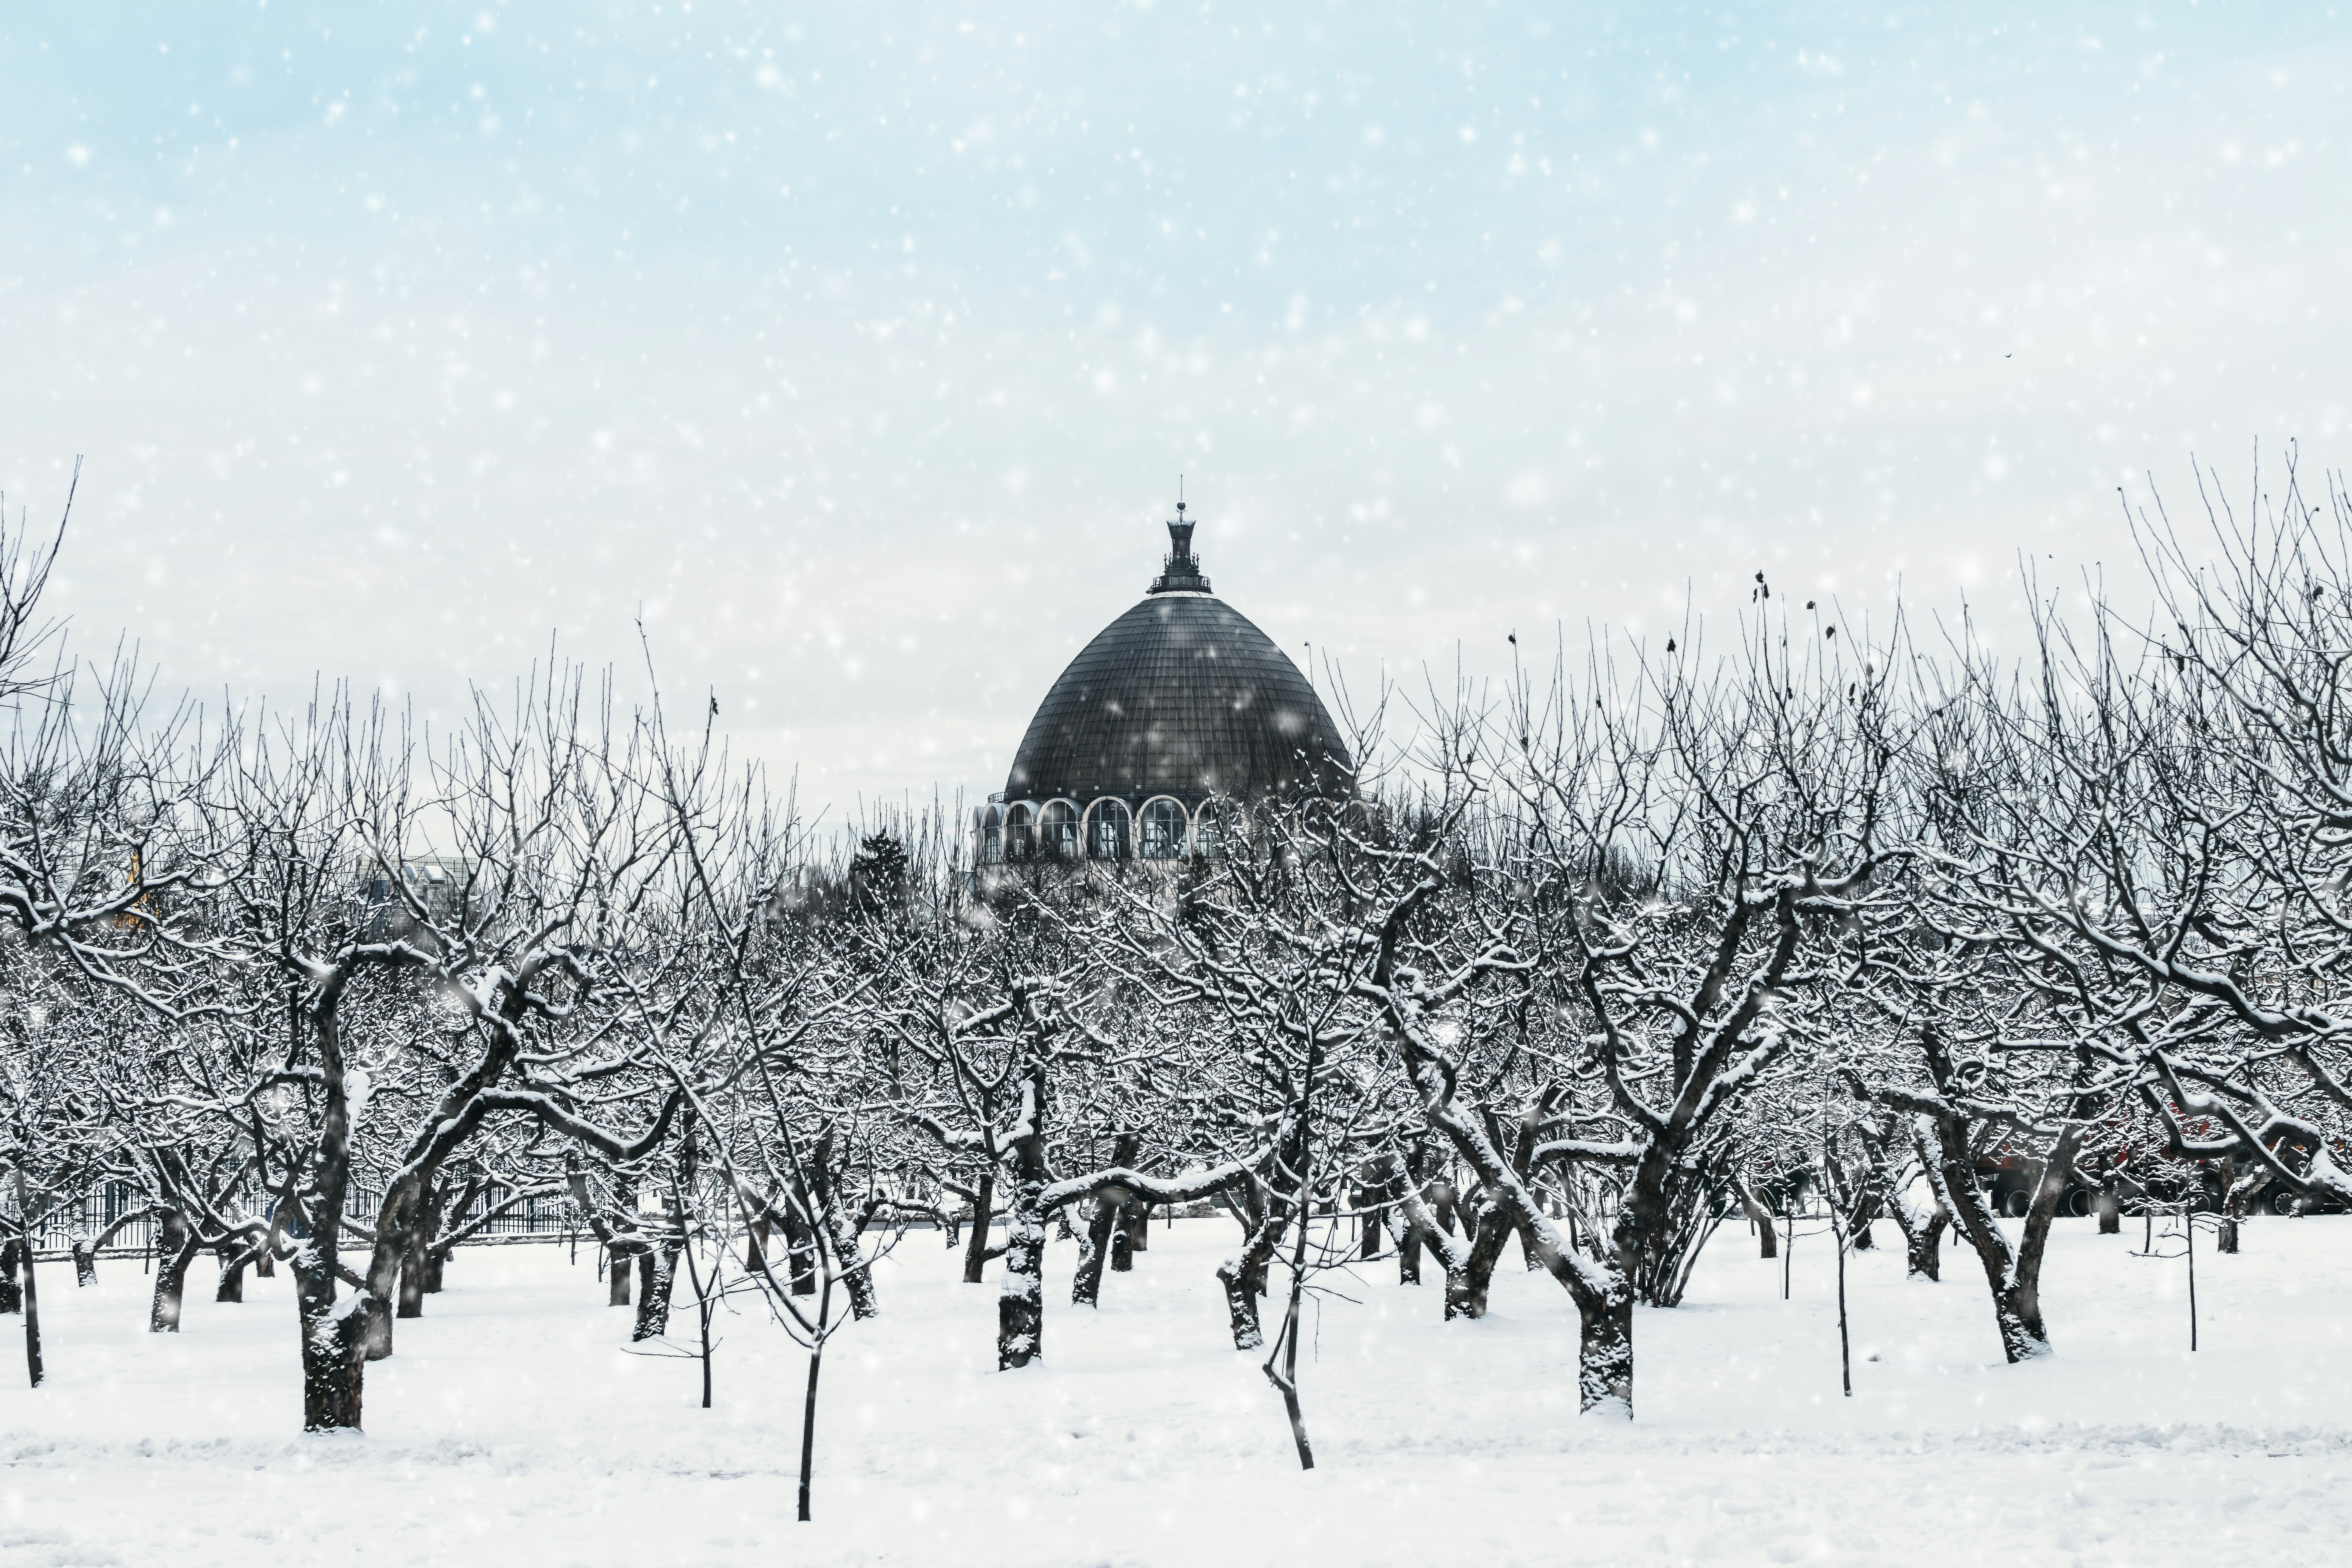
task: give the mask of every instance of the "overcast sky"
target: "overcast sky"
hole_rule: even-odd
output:
[[[240,700],[302,695],[320,670],[446,710],[468,680],[504,685],[551,645],[593,663],[632,660],[642,612],[667,688],[696,708],[710,688],[741,747],[801,773],[803,799],[998,788],[1032,708],[1070,658],[1155,572],[1181,471],[1215,587],[1298,658],[1329,649],[1354,686],[1433,660],[1496,668],[1505,643],[1601,623],[1646,635],[1743,607],[1753,574],[1880,616],[1899,582],[1914,608],[2013,625],[2021,552],[2063,577],[2130,556],[2118,489],[2190,500],[2192,453],[2244,488],[2257,442],[2333,468],[2352,458],[2352,31],[2326,5],[1919,7],[1283,5],[234,6],[172,4],[12,7],[0,25],[0,486],[37,523],[54,522],[74,457],[87,458],[59,598],[85,654],[131,635],[169,683]]]

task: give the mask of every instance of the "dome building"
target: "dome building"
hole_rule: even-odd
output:
[[[1162,572],[1140,600],[1096,636],[1054,682],[1024,735],[1003,791],[974,813],[975,858],[987,863],[1039,857],[1171,859],[1212,847],[1220,814],[1230,805],[1314,795],[1343,798],[1353,794],[1352,763],[1335,723],[1298,667],[1242,614],[1215,596],[1191,546],[1194,527],[1180,501]]]

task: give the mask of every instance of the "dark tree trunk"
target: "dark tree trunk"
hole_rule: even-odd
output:
[[[629,1278],[632,1266],[630,1259],[637,1255],[641,1244],[607,1243],[607,1258],[610,1273],[608,1304],[614,1307],[627,1307],[631,1301]],[[616,1179],[614,1189],[614,1207],[625,1215],[635,1212],[636,1205],[636,1190],[634,1182]]]
[[[1843,1233],[1848,1250],[1868,1250],[1875,1244],[1871,1224],[1883,1213],[1878,1166],[1874,1157],[1866,1157],[1862,1170],[1858,1173],[1832,1152],[1824,1158],[1823,1170],[1826,1195],[1830,1202],[1832,1224]],[[1867,1156],[1869,1140],[1863,1140]]]
[[[181,1319],[186,1273],[200,1247],[196,1234],[178,1210],[166,1211],[159,1223],[156,1243],[157,1265],[151,1310],[150,1332],[178,1332]]]
[[[449,1196],[446,1184],[436,1173],[425,1175],[417,1209],[408,1228],[401,1261],[395,1309],[397,1318],[421,1318],[432,1266],[432,1244],[438,1238],[445,1208]]]
[[[1226,1260],[1216,1271],[1227,1300],[1230,1330],[1237,1351],[1249,1352],[1264,1347],[1263,1331],[1258,1310],[1258,1297],[1264,1294],[1269,1264],[1286,1227],[1283,1205],[1268,1205],[1255,1229],[1249,1236],[1242,1251]]]
[[[763,1274],[767,1268],[765,1243],[771,1229],[771,1222],[763,1211],[752,1221],[746,1234],[745,1260],[746,1271],[755,1277]]]
[[[1580,1404],[1581,1412],[1600,1412],[1632,1419],[1633,1384],[1633,1304],[1631,1291],[1621,1285],[1601,1301],[1589,1307],[1580,1303]]]
[[[394,1316],[401,1301],[403,1264],[411,1257],[420,1206],[418,1179],[404,1174],[394,1179],[383,1197],[374,1222],[376,1236],[366,1274],[369,1282],[362,1333],[367,1360],[384,1360],[394,1353]],[[430,1182],[429,1173],[421,1179]]]
[[[448,1195],[445,1188],[436,1190],[429,1216],[427,1237],[431,1244],[426,1250],[422,1288],[425,1294],[436,1294],[442,1291],[444,1267],[452,1248],[442,1240],[449,1226]],[[475,1194],[481,1184],[478,1177],[469,1183],[457,1216],[461,1223]]]
[[[1419,1286],[1424,1250],[1435,1250],[1444,1268],[1449,1243],[1437,1229],[1426,1199],[1420,1188],[1418,1172],[1425,1166],[1418,1154],[1410,1162],[1389,1156],[1372,1167],[1377,1182],[1370,1188],[1373,1201],[1385,1205],[1384,1216],[1399,1260],[1399,1285]]]
[[[966,1248],[962,1279],[966,1284],[982,1284],[984,1267],[987,1258],[995,1181],[995,1172],[992,1169],[981,1172],[975,1185],[975,1195],[972,1205],[972,1231]]]
[[[636,1249],[628,1244],[616,1242],[607,1246],[606,1250],[609,1271],[608,1305],[614,1307],[628,1307],[631,1302],[630,1278],[630,1258]]]
[[[319,1052],[324,1103],[319,1136],[310,1152],[308,1184],[314,1199],[303,1215],[310,1235],[292,1258],[303,1370],[305,1430],[360,1430],[371,1299],[363,1289],[338,1302],[338,1248],[348,1192],[351,1165],[351,1128],[339,1019],[340,1000],[349,971],[312,984],[300,1011]],[[297,1173],[289,1167],[287,1186],[289,1198]]]
[[[1045,1145],[1049,1112],[1049,1085],[1043,1062],[1032,1060],[1021,1086],[1021,1113],[1004,1150],[1012,1188],[1003,1275],[1000,1287],[998,1340],[1000,1371],[1023,1367],[1042,1355],[1043,1315],[1043,1267],[1045,1244],[1044,1190],[1048,1179]],[[1066,1204],[1060,1212],[1066,1220]]]
[[[823,1347],[821,1341],[811,1350],[803,1408],[803,1421],[799,1475],[797,1521],[808,1523],[812,1518],[812,1487],[814,1439]]]
[[[1915,1116],[1897,1116],[1883,1124],[1864,1123],[1860,1135],[1873,1160],[1876,1186],[1885,1213],[1895,1222],[1905,1239],[1906,1279],[1939,1282],[1943,1238],[1953,1218],[1941,1191],[1939,1134]],[[1906,1148],[1915,1158],[1931,1196],[1927,1204],[1916,1201],[1910,1173],[1911,1162],[1898,1152]]]
[[[1015,1168],[1012,1174],[1012,1203],[1007,1215],[1007,1241],[999,1304],[999,1370],[1023,1368],[1042,1354],[1043,1260],[1046,1239],[1042,1201],[1046,1174],[1036,1138],[1029,1138],[1015,1151]]]
[[[394,1309],[394,1317],[407,1319],[422,1318],[428,1247],[420,1226],[412,1230],[403,1255]]]
[[[215,1254],[220,1269],[215,1300],[216,1303],[242,1304],[244,1299],[244,1277],[251,1251],[238,1237],[216,1246]]]
[[[362,1428],[362,1400],[366,1356],[366,1302],[363,1294],[335,1300],[336,1281],[330,1267],[317,1257],[314,1241],[298,1255],[294,1265],[301,1335],[306,1431],[358,1430]]]
[[[1073,1278],[1072,1305],[1097,1306],[1102,1277],[1112,1250],[1114,1233],[1123,1231],[1122,1191],[1112,1189],[1097,1195],[1094,1211],[1081,1237],[1079,1260]]]
[[[1237,1350],[1245,1351],[1262,1347],[1263,1336],[1256,1303],[1263,1292],[1264,1258],[1269,1258],[1275,1242],[1264,1235],[1274,1208],[1261,1184],[1249,1181],[1227,1189],[1218,1196],[1242,1230],[1241,1249],[1225,1259],[1214,1271],[1228,1301],[1229,1325]],[[1280,1226],[1273,1233],[1278,1240]]]
[[[1542,1214],[1534,1194],[1489,1138],[1485,1124],[1492,1120],[1454,1100],[1452,1077],[1446,1062],[1421,1047],[1412,1027],[1397,1027],[1392,1037],[1403,1049],[1433,1131],[1443,1135],[1481,1181],[1480,1226],[1471,1248],[1500,1247],[1501,1237],[1489,1237],[1487,1212],[1507,1230],[1532,1233],[1547,1270],[1576,1302],[1581,1325],[1580,1398],[1581,1410],[1613,1410],[1630,1419],[1633,1380],[1632,1272],[1641,1232],[1633,1216],[1621,1210],[1613,1255],[1604,1260],[1573,1254],[1572,1246]],[[1668,1157],[1654,1142],[1643,1153],[1643,1167]],[[1462,1295],[1477,1298],[1465,1257]],[[1456,1289],[1449,1278],[1449,1304]],[[1637,1170],[1636,1189],[1645,1176]]]
[[[2111,1171],[2103,1181],[2095,1196],[2094,1205],[2097,1218],[2097,1235],[2113,1235],[2120,1233],[2121,1208],[2115,1174]]]
[[[1080,1258],[1073,1283],[1073,1305],[1097,1305],[1105,1262],[1117,1271],[1129,1271],[1132,1265],[1128,1189],[1111,1187],[1097,1194],[1095,1207],[1081,1244]],[[1130,1169],[1140,1151],[1140,1136],[1133,1132],[1119,1132],[1114,1140],[1109,1168]]]
[[[633,1341],[643,1341],[666,1335],[677,1261],[680,1249],[674,1242],[647,1247],[638,1256],[639,1296],[637,1313],[632,1334]]]
[[[1906,1278],[1923,1278],[1931,1282],[1939,1282],[1943,1235],[1949,1223],[1949,1215],[1939,1207],[1925,1226],[1906,1232]]]
[[[2218,1252],[2235,1255],[2240,1250],[2240,1231],[2252,1194],[2252,1181],[2241,1179],[2238,1161],[2234,1155],[2225,1159],[2223,1170],[2224,1195],[2222,1205],[2222,1216],[2217,1227],[2216,1248]]]
[[[1496,1205],[1487,1203],[1477,1213],[1475,1234],[1464,1268],[1459,1274],[1449,1278],[1444,1317],[1482,1318],[1486,1312],[1493,1269],[1516,1228]]]
[[[1975,1173],[1973,1152],[1966,1128],[1953,1119],[1931,1118],[1941,1155],[1936,1173],[1937,1195],[1976,1252],[1986,1275],[2005,1358],[2012,1364],[2049,1354],[2051,1346],[2040,1309],[2037,1279],[2051,1226],[2081,1133],[2074,1127],[2062,1132],[2042,1167],[2020,1241],[2012,1246],[1997,1224],[1992,1207]]]
[[[29,1387],[38,1389],[46,1381],[36,1273],[37,1251],[32,1243],[29,1224],[32,1209],[21,1163],[16,1173],[17,1213],[27,1227],[22,1258],[22,1284],[25,1342]]]
[[[1108,1240],[1109,1268],[1114,1273],[1133,1271],[1135,1221],[1143,1205],[1122,1202],[1113,1206]]]
[[[1428,1187],[1429,1200],[1433,1209],[1435,1223],[1449,1237],[1456,1233],[1457,1190],[1452,1183],[1442,1180],[1432,1183]]]
[[[2220,1205],[2221,1216],[2216,1228],[2216,1252],[2235,1255],[2239,1250],[2239,1227],[2244,1213],[2248,1194],[2239,1178],[2238,1161],[2234,1155],[2224,1156],[2221,1175],[2221,1197]]]
[[[1149,1247],[1150,1208],[1150,1204],[1135,1203],[1128,1205],[1126,1217],[1127,1248],[1130,1255],[1129,1268],[1132,1254],[1147,1252]],[[1118,1263],[1115,1252],[1113,1262],[1114,1271],[1125,1271]]]
[[[795,1183],[797,1203],[785,1205],[781,1212],[790,1259],[790,1288],[794,1294],[804,1296],[817,1294],[818,1258],[814,1231],[803,1216],[812,1199],[804,1184]]]
[[[422,1317],[424,1295],[437,1288],[432,1247],[439,1237],[451,1194],[440,1165],[457,1134],[436,1131],[433,1142],[415,1152],[415,1160],[394,1179],[378,1213],[376,1240],[368,1272],[371,1300],[367,1357],[380,1360],[393,1353],[394,1320]],[[469,1206],[481,1185],[478,1174],[466,1185],[459,1207]],[[452,1108],[445,1102],[443,1112],[446,1118]]]
[[[18,1279],[20,1243],[12,1238],[0,1243],[0,1315],[20,1313],[23,1306],[22,1292]]]
[[[813,1164],[814,1176],[822,1184],[816,1213],[817,1221],[826,1227],[855,1321],[868,1321],[878,1315],[878,1298],[871,1269],[865,1264],[859,1235],[860,1226],[853,1217],[839,1188],[839,1174],[830,1167],[830,1132],[820,1139]]]

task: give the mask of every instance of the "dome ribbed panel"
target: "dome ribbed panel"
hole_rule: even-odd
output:
[[[1017,752],[1005,794],[1010,800],[1120,796],[1134,802],[1163,792],[1192,803],[1215,793],[1253,799],[1278,793],[1349,794],[1349,758],[1329,715],[1298,668],[1246,617],[1211,595],[1171,595],[1147,597],[1105,628],[1072,661],[1040,704]]]

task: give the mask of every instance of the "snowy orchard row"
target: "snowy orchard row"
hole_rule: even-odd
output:
[[[2053,1215],[2067,1202],[2139,1207],[2352,1203],[2344,980],[2352,916],[2352,731],[2345,713],[2352,508],[2310,509],[2291,482],[2280,510],[2216,531],[2221,563],[2200,573],[2163,526],[2143,531],[2172,594],[2153,627],[2052,617],[2023,663],[1866,635],[1759,591],[1737,647],[1567,658],[1500,690],[1433,691],[1395,745],[1364,724],[1359,799],[1263,803],[1210,854],[1178,865],[1040,860],[977,868],[936,821],[892,824],[833,862],[705,731],[677,734],[658,709],[623,714],[573,674],[545,673],[428,745],[386,711],[327,699],[299,713],[148,721],[119,678],[92,698],[33,678],[40,573],[12,574],[1,651],[22,719],[0,783],[0,904],[8,913],[5,1108],[17,1235],[115,1183],[161,1227],[153,1327],[170,1331],[190,1258],[293,1271],[309,1428],[358,1427],[366,1367],[425,1307],[449,1251],[513,1204],[561,1202],[607,1253],[616,1294],[636,1275],[640,1336],[665,1334],[681,1258],[704,1314],[715,1290],[755,1290],[810,1355],[809,1418],[829,1337],[883,1309],[869,1263],[896,1219],[968,1225],[967,1279],[999,1259],[998,1365],[1015,1370],[1051,1352],[1042,1258],[1056,1225],[1081,1247],[1073,1300],[1092,1302],[1154,1208],[1213,1203],[1240,1232],[1218,1275],[1235,1350],[1259,1352],[1310,1459],[1296,1356],[1301,1297],[1344,1251],[1389,1241],[1407,1279],[1433,1270],[1433,1312],[1475,1318],[1509,1249],[1554,1279],[1580,1322],[1583,1408],[1633,1412],[1633,1304],[1674,1307],[1717,1226],[1820,1192],[1849,1235],[1891,1217],[1930,1279],[1948,1227],[1968,1244],[2009,1360],[2049,1348],[2036,1283]]]

